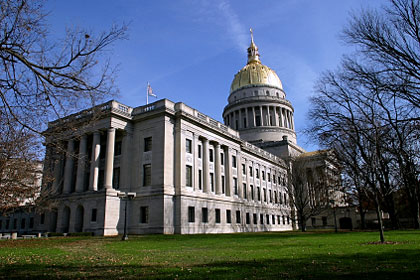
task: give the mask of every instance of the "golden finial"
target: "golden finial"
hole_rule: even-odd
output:
[[[251,43],[254,43],[253,35],[253,31],[251,27],[250,29],[251,41]]]
[[[260,62],[259,58],[258,47],[255,45],[253,36],[253,32],[252,28],[250,28],[251,42],[250,46],[248,49],[248,64],[252,62],[256,62],[258,63]]]

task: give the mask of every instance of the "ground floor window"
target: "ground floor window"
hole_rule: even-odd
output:
[[[248,213],[246,213],[246,224],[250,224],[250,214]]]
[[[149,217],[149,211],[148,206],[141,206],[140,209],[140,223],[148,223]]]
[[[195,208],[193,207],[188,207],[188,222],[193,223],[195,222]]]
[[[95,208],[91,210],[91,222],[96,222],[97,220],[97,209]]]
[[[208,208],[202,208],[202,222],[204,223],[208,223]]]
[[[241,214],[239,210],[237,211],[236,212],[236,223],[241,223]]]
[[[229,210],[226,210],[226,221],[227,223],[231,223],[231,210],[227,209]]]
[[[220,209],[215,209],[215,221],[216,223],[220,223],[221,222]]]

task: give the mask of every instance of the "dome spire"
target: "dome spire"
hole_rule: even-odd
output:
[[[255,45],[253,36],[253,32],[252,28],[250,28],[251,42],[250,46],[247,51],[248,51],[248,64],[254,62],[260,63],[258,49],[259,48]]]

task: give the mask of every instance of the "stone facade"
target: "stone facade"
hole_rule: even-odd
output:
[[[160,233],[211,233],[279,230],[291,230],[291,223],[289,219],[290,208],[284,198],[286,194],[286,167],[283,160],[239,138],[238,132],[182,103],[176,103],[163,99],[149,105],[132,108],[115,101],[110,102],[50,124],[48,131],[46,164],[55,177],[52,187],[57,194],[58,208],[48,214],[44,225],[39,224],[39,230],[46,231],[71,232],[87,231],[102,235],[114,235],[122,233],[124,227],[125,203],[127,203],[127,225],[129,234]],[[77,130],[59,131],[64,123],[76,125]],[[99,108],[101,118],[91,121]],[[135,197],[128,199],[123,195],[131,192]],[[60,152],[57,146],[65,147],[66,153]],[[62,140],[57,144],[58,134]]]

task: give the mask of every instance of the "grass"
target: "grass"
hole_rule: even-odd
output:
[[[343,232],[336,234],[332,232],[312,232],[254,233],[211,235],[165,235],[131,236],[128,241],[122,242],[120,238],[88,237],[58,237],[46,239],[18,240],[0,241],[0,279],[43,278],[53,279],[57,278],[66,279],[88,278],[93,279],[137,279],[141,278],[156,279],[315,279],[420,279],[420,231],[386,231],[386,238],[392,244],[374,244],[378,239],[378,232]]]

